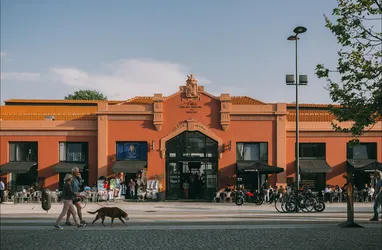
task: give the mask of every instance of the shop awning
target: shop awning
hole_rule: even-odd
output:
[[[237,163],[237,167],[238,171],[243,172],[257,172],[266,174],[279,173],[283,172],[284,170],[285,169],[274,166],[269,165],[263,162],[253,161],[238,161]]]
[[[112,171],[117,173],[121,172],[126,173],[136,173],[143,170],[144,169],[146,165],[146,161],[139,161],[132,160],[128,161],[117,161],[113,164],[112,169]]]
[[[300,160],[299,163],[300,167],[300,171],[302,174],[305,173],[324,173],[331,172],[332,170],[332,169],[325,160]]]
[[[14,173],[25,173],[29,171],[31,167],[35,166],[38,163],[32,162],[9,162],[0,166],[0,172],[1,174]]]
[[[79,168],[80,172],[82,172],[86,164],[82,163],[74,163],[62,162],[58,162],[60,163],[56,163],[53,167],[53,171],[57,173],[70,173],[72,169],[76,167]]]
[[[362,160],[358,160],[351,159],[347,160],[348,164],[354,168],[355,169],[360,171],[371,172],[377,170],[381,170],[382,172],[382,163],[380,163],[375,160],[370,159]]]

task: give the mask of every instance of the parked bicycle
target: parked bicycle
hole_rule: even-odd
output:
[[[325,206],[324,202],[310,192],[304,193],[298,192],[294,192],[291,194],[285,195],[275,201],[275,208],[278,212],[282,213],[286,213],[297,212],[302,211],[307,213],[310,212],[321,212],[325,210]]]

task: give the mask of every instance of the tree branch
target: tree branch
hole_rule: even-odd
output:
[[[381,2],[380,4],[378,0],[375,0],[375,2],[377,5],[380,11],[382,12],[382,7]]]
[[[372,37],[376,38],[378,42],[379,41],[382,41],[382,37],[379,37],[373,34],[361,24],[358,25],[367,33]]]

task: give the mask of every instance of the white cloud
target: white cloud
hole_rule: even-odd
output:
[[[40,77],[40,73],[21,72],[1,72],[1,80],[20,81],[35,81],[39,79]]]
[[[150,59],[124,59],[109,63],[104,65],[108,72],[106,73],[93,73],[87,72],[74,68],[51,68],[50,71],[55,79],[64,84],[71,86],[75,89],[95,89],[105,94],[110,99],[127,99],[136,96],[150,96],[156,93],[163,93],[163,95],[170,95],[178,90],[178,86],[185,85],[188,73],[185,66],[178,64],[165,61],[161,61]],[[202,76],[194,75],[200,85],[204,85],[210,82]]]
[[[7,52],[3,51],[1,51],[1,61],[4,62],[8,62],[12,61],[11,57],[10,59]]]

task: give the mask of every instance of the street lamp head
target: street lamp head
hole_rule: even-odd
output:
[[[293,74],[290,74],[286,75],[286,84],[289,85],[294,85],[295,83],[294,75]]]
[[[307,31],[307,29],[306,28],[302,26],[297,26],[299,27],[296,27],[293,31],[297,34],[303,33]]]
[[[294,40],[299,39],[296,35],[292,35],[288,37],[287,40],[292,41],[296,41]]]

